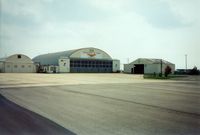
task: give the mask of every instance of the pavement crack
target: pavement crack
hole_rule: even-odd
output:
[[[129,103],[137,104],[140,105],[153,108],[163,110],[165,110],[169,112],[178,113],[192,116],[197,117],[199,117],[200,119],[200,114],[196,113],[194,113],[183,111],[173,109],[159,106],[148,104],[143,103],[134,101],[132,101],[124,99],[117,98],[111,97],[100,95],[89,93],[77,91],[71,90],[65,90],[67,89],[61,91],[65,91],[67,92],[79,94],[84,95],[92,96],[108,99],[118,101]]]

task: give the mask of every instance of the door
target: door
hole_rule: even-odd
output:
[[[131,68],[131,74],[134,74],[134,68]]]
[[[134,74],[144,74],[144,64],[135,64],[134,67]]]

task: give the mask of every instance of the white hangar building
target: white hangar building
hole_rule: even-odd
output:
[[[164,73],[167,66],[168,66],[172,69],[172,73],[174,73],[175,69],[175,64],[169,62],[165,60],[159,59],[140,58],[139,58],[134,61],[128,64],[124,64],[124,71],[125,73],[138,74],[150,74],[157,73],[155,74],[161,73],[161,67],[162,69],[162,73]]]
[[[74,72],[87,73],[91,72],[96,73],[107,73],[116,72],[120,71],[120,61],[118,60],[113,60],[110,55],[105,52],[105,51],[95,48],[88,47],[90,48],[84,48],[66,51],[54,53],[45,54],[37,56],[36,56],[33,60],[38,66],[42,72],[50,72],[61,73]]]
[[[21,54],[14,54],[16,55],[12,55],[8,57],[2,58],[0,58],[0,72],[7,73],[32,73],[36,72],[36,70],[35,66],[33,62],[28,56]]]

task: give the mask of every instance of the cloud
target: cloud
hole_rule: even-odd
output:
[[[43,9],[42,9],[43,7],[41,3],[41,1],[37,0],[32,1],[30,0],[25,0],[27,1],[21,0],[15,0],[17,1],[9,0],[1,0],[1,12],[9,16],[9,15],[13,17],[15,16],[16,18],[19,17],[19,18],[22,17],[26,18],[27,17],[32,17],[32,19],[36,20],[40,20],[42,17],[40,13],[41,13]],[[13,21],[15,21],[14,19]]]
[[[110,0],[105,1],[99,0],[87,0],[87,2],[98,9],[107,11],[108,12],[116,15],[116,14],[133,13],[133,14],[136,13],[141,16],[145,18],[147,22],[153,26],[154,27],[160,28],[164,28],[168,29],[169,28],[173,28],[186,27],[188,24],[184,21],[182,19],[181,15],[175,13],[177,12],[173,10],[173,4],[164,0],[156,0],[152,1],[146,0],[114,0],[116,1]]]
[[[155,0],[154,1],[144,0],[139,0],[141,1],[136,1],[133,3],[134,11],[139,14],[145,17],[145,18],[152,26],[160,28],[167,28],[165,29],[172,28],[176,28],[183,27],[185,26],[180,19],[180,17],[175,14],[174,14],[169,5],[167,2]]]
[[[200,17],[198,13],[200,12],[200,7],[199,9],[200,3],[200,1],[198,0],[194,0],[190,1],[186,0],[162,0],[168,3],[170,7],[174,14],[175,14],[181,17],[183,22],[188,23],[198,23],[200,21]]]
[[[198,35],[200,35],[199,24],[197,23],[199,19],[198,14],[192,15],[197,10],[198,10],[195,2],[188,7],[187,2],[183,0],[183,4],[177,0],[170,1],[166,0],[157,0],[153,1],[143,0],[70,0],[63,1],[47,0],[18,0],[14,1],[10,0],[0,0],[2,5],[1,12],[1,18],[0,23],[1,27],[0,38],[1,42],[0,51],[1,51],[0,55],[18,53],[16,52],[24,53],[32,57],[44,53],[59,51],[83,47],[91,46],[103,49],[114,57],[120,59],[122,63],[126,63],[126,59],[129,58],[133,60],[139,57],[164,58],[177,64],[180,69],[184,64],[184,54],[187,53],[189,58],[191,58],[190,65],[193,66],[193,63],[198,63],[197,66],[200,65],[196,58],[200,57],[198,52],[196,51],[200,49],[198,45],[200,41]],[[194,10],[189,10],[194,6]]]

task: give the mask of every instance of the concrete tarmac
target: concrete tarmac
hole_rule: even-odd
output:
[[[37,114],[19,106],[12,102],[8,100],[4,97],[1,94],[0,97],[0,134],[3,135],[56,135],[76,135],[63,127],[60,126],[54,122],[51,121]]]
[[[53,121],[67,129],[79,135],[200,135],[200,91],[199,76],[186,78],[179,81],[174,80],[172,81],[168,80],[164,81],[156,80],[144,80],[141,78],[136,78],[130,76],[126,78],[128,75],[106,75],[91,74],[86,76],[87,82],[84,78],[84,74],[79,75],[75,74],[74,80],[74,84],[67,84],[69,80],[61,80],[67,82],[59,85],[55,84],[55,86],[52,84],[48,86],[30,85],[26,87],[21,87],[19,82],[16,86],[8,87],[1,87],[0,92],[1,94],[10,100],[21,106]],[[118,79],[115,78],[112,82],[107,82],[107,80],[112,80],[112,76],[118,76]],[[49,83],[54,75],[50,75],[52,78],[46,78]],[[81,76],[80,78],[76,79],[77,76]],[[59,75],[56,75],[58,81]],[[125,77],[124,81],[120,81],[124,78]],[[19,80],[25,82],[25,80]]]

